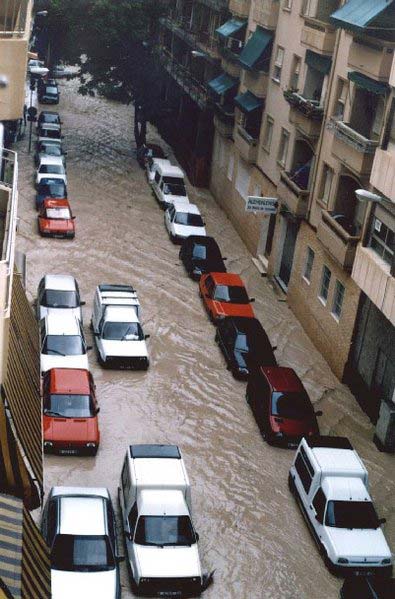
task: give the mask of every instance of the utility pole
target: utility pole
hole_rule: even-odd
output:
[[[37,116],[37,109],[32,105],[33,103],[33,92],[35,89],[36,80],[32,77],[31,76],[30,82],[30,105],[28,109],[28,115],[27,119],[30,123],[29,134],[29,142],[28,151],[30,154],[31,150],[32,133],[32,129],[33,121],[34,123],[37,119],[36,114]]]

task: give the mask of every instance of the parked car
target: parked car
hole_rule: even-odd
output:
[[[28,73],[34,77],[40,77],[44,76],[48,74],[49,70],[46,66],[45,68],[44,62],[39,60],[34,59],[30,59],[28,63]]]
[[[39,128],[37,135],[37,145],[43,141],[47,141],[48,139],[55,140],[60,144],[64,137],[61,132],[61,125],[54,123],[42,123]]]
[[[149,363],[146,340],[149,336],[144,334],[140,321],[140,304],[135,290],[131,286],[123,285],[111,285],[101,284],[96,289],[91,322],[99,358],[99,362],[103,366],[117,368],[130,368],[148,370]]]
[[[319,434],[319,430],[316,416],[322,415],[320,411],[315,412],[308,395],[301,381],[294,370],[290,368],[278,367],[274,364],[265,364],[252,371],[247,384],[246,399],[252,411],[256,421],[264,437],[268,443],[289,447],[297,447],[301,438]]]
[[[167,156],[163,150],[160,146],[156,144],[149,143],[140,147],[137,152],[137,160],[139,164],[142,168],[145,168],[148,160],[156,158],[163,159],[167,158]]]
[[[34,157],[35,166],[38,167],[42,159],[48,157],[56,157],[61,158],[64,166],[66,161],[65,158],[68,152],[64,152],[61,144],[57,143],[47,140],[48,141],[42,141],[37,145],[36,150]]]
[[[377,576],[348,576],[343,583],[340,593],[340,599],[393,599],[395,596],[395,579],[393,578],[388,579]]]
[[[203,300],[204,305],[212,322],[216,323],[220,320],[228,316],[241,316],[254,318],[255,314],[250,303],[256,300],[248,297],[243,281],[239,275],[231,273],[222,273],[212,272],[201,276],[199,283],[199,292]]]
[[[227,367],[232,373],[235,378],[246,380],[251,372],[260,365],[271,366],[277,366],[277,362],[273,352],[274,349],[267,335],[260,322],[256,318],[236,317],[228,317],[218,322],[215,339],[224,356],[227,363]]]
[[[205,228],[205,224],[201,216],[199,209],[196,205],[181,200],[177,200],[165,210],[164,221],[170,238],[173,243],[182,243],[182,241],[190,235],[194,235],[205,236],[206,232]]]
[[[72,314],[66,309],[62,311],[50,312],[45,317],[40,320],[41,353],[40,360],[40,371],[42,375],[52,368],[73,368],[89,370],[87,351],[91,348],[86,345],[84,334],[82,327],[81,321]]]
[[[72,78],[73,77],[73,73],[71,69],[64,65],[60,64],[59,64],[52,67],[51,72],[52,76],[57,79],[64,78],[68,80]]]
[[[60,127],[62,124],[62,120],[61,122],[60,116],[58,112],[43,110],[45,111],[41,111],[38,117],[37,124],[37,126],[38,130],[41,126],[41,125],[45,123],[50,124],[58,124]]]
[[[226,272],[226,268],[224,262],[227,259],[221,256],[220,250],[214,238],[206,236],[191,235],[183,241],[179,254],[179,257],[183,263],[188,275],[195,280],[200,280],[201,275],[210,272]]]
[[[37,89],[38,93],[40,93],[44,90],[46,86],[52,86],[57,88],[58,90],[58,87],[57,83],[55,79],[48,76],[39,79],[37,83]]]
[[[51,179],[63,181],[67,187],[67,177],[63,161],[61,157],[51,156],[43,157],[37,169],[35,177],[35,184],[37,188],[42,180],[43,179],[47,179],[49,176]]]
[[[152,185],[155,177],[156,171],[158,166],[165,167],[171,166],[171,162],[167,159],[149,158],[146,165],[146,172],[148,183]]]
[[[43,512],[41,524],[41,532],[50,550],[51,570],[51,599],[62,599],[66,598],[81,599],[91,597],[103,599],[120,599],[121,594],[119,570],[120,557],[118,553],[115,516],[110,495],[106,488],[84,487],[51,487]]]
[[[138,594],[153,596],[165,596],[186,597],[199,595],[202,589],[203,580],[198,549],[198,535],[195,531],[191,517],[192,510],[190,485],[183,460],[178,447],[169,445],[131,445],[127,450],[123,465],[118,492],[127,556],[134,587]]]
[[[91,374],[88,370],[55,368],[46,372],[43,378],[43,422],[44,448],[46,452],[68,455],[84,454],[89,455],[96,455],[99,446],[100,436],[97,414],[99,410],[95,392],[95,385]]]
[[[82,321],[82,316],[81,307],[86,303],[80,299],[80,294],[78,284],[75,278],[69,275],[55,274],[48,274],[41,279],[38,287],[36,305],[37,318],[40,320],[46,316],[49,312],[57,312],[59,309],[62,316],[64,310],[69,310],[74,317]]]
[[[74,225],[75,216],[72,215],[68,200],[66,199],[51,199],[45,199],[41,206],[38,218],[38,224],[39,232],[42,236],[49,237],[74,239],[75,235],[75,223]]]
[[[43,178],[37,188],[36,199],[36,209],[39,210],[44,200],[48,198],[67,199],[67,188],[65,184],[61,179],[47,178]]]
[[[153,191],[160,205],[165,208],[177,200],[183,200],[189,202],[185,186],[183,171],[178,167],[171,165],[155,162],[152,184]]]
[[[357,572],[362,575],[378,574],[390,576],[392,572],[392,555],[380,526],[385,520],[379,519],[368,491],[368,472],[347,438],[335,437],[304,437],[299,446],[289,473],[289,486],[298,503],[329,570],[334,573],[346,576]]]
[[[39,103],[44,104],[59,104],[60,93],[56,85],[47,84],[40,88],[39,87],[38,94],[38,99]]]

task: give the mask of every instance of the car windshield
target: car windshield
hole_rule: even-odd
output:
[[[59,355],[63,356],[74,355],[80,355],[85,354],[85,350],[82,338],[80,335],[46,335],[43,348],[43,353],[47,355]]]
[[[377,529],[380,525],[374,506],[370,501],[328,501],[326,515],[326,525],[331,527],[353,529]]]
[[[58,92],[58,91],[57,87],[49,86],[48,85],[45,89],[45,93],[53,94],[57,94]]]
[[[135,543],[143,545],[155,545],[160,546],[173,545],[189,546],[196,542],[196,539],[189,516],[141,516],[138,521],[135,537]]]
[[[245,304],[249,303],[249,299],[247,294],[245,288],[241,286],[235,286],[217,285],[214,295],[214,300],[224,302],[234,303],[241,304]]]
[[[59,146],[54,144],[48,144],[46,145],[41,145],[39,149],[39,153],[45,154],[53,156],[61,156],[62,154],[61,150]]]
[[[203,227],[204,225],[203,221],[200,215],[196,214],[177,212],[174,223],[177,224],[195,227]]]
[[[250,351],[249,350],[249,346],[247,334],[243,333],[239,333],[236,337],[235,345],[235,349],[239,351],[246,352]]]
[[[164,185],[163,190],[165,194],[169,194],[179,196],[187,196],[186,191],[183,179],[176,177],[167,177],[163,177]]]
[[[273,392],[272,399],[271,414],[277,416],[292,419],[301,420],[307,417],[312,416],[313,410],[309,399],[307,393],[302,391],[303,392]]]
[[[79,307],[79,301],[77,293],[74,291],[52,290],[48,289],[44,293],[41,301],[41,305],[45,307],[54,308],[74,308]]]
[[[64,198],[66,195],[66,188],[63,182],[59,181],[55,183],[55,180],[52,181],[54,182],[41,184],[39,186],[39,194],[44,195],[55,197]]]
[[[59,116],[56,114],[46,113],[41,115],[40,114],[39,121],[40,123],[44,122],[47,123],[53,123],[58,124],[59,122]]]
[[[193,248],[193,250],[192,254],[194,259],[199,260],[206,260],[207,258],[207,248],[205,245],[195,244]]]
[[[69,418],[84,418],[93,416],[94,412],[92,402],[90,395],[66,394],[50,394],[44,401],[44,414],[53,415]]]
[[[107,536],[96,535],[82,536],[76,535],[58,534],[55,539],[51,554],[51,568],[58,570],[89,572],[111,570],[115,567],[114,556]]]
[[[40,170],[39,168],[39,173],[48,174],[64,174],[64,170],[62,166],[60,165],[54,165],[50,164],[52,165],[41,165]]]
[[[103,334],[103,339],[112,340],[131,341],[135,341],[142,340],[144,337],[142,329],[139,323],[115,322],[107,322],[104,327]]]
[[[67,208],[47,208],[46,211],[46,218],[51,219],[70,219],[71,217],[70,210]]]
[[[60,139],[61,137],[60,131],[59,130],[47,129],[42,129],[40,133],[40,137],[46,137],[56,139]]]

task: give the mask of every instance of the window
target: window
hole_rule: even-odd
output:
[[[271,144],[272,140],[273,130],[274,121],[270,116],[266,116],[266,125],[264,134],[263,147],[265,150],[270,151]]]
[[[311,486],[312,478],[300,453],[299,454],[296,459],[295,464],[295,468],[297,472],[302,484],[307,495]]]
[[[276,57],[274,65],[273,75],[273,79],[278,82],[280,82],[283,62],[284,56],[284,49],[278,45],[277,50]]]
[[[283,0],[283,9],[287,10],[291,10],[292,6],[292,0]]]
[[[312,503],[314,508],[316,512],[316,518],[321,524],[324,522],[324,518],[326,503],[326,497],[321,488],[319,488],[315,495],[313,500]]]
[[[47,526],[47,542],[50,548],[51,547],[56,533],[57,525],[57,521],[58,505],[57,500],[51,500],[48,507]]]
[[[279,144],[278,162],[285,167],[285,165],[287,157],[289,141],[289,132],[283,128],[281,130],[280,146]]]
[[[345,288],[341,282],[337,280],[336,282],[333,301],[332,312],[336,319],[340,319],[345,292]]]
[[[322,273],[322,277],[320,290],[319,297],[322,301],[325,305],[326,304],[328,296],[331,277],[331,272],[329,268],[328,267],[324,265]]]
[[[320,196],[320,200],[327,205],[330,198],[331,191],[334,174],[333,170],[326,164],[324,162],[321,181]]]
[[[311,274],[315,255],[313,250],[308,246],[307,249],[305,265],[303,276],[303,277],[306,281],[310,283],[311,279]]]
[[[345,106],[347,98],[348,88],[348,82],[342,79],[338,78],[338,83],[337,88],[336,99],[333,114],[333,116],[340,120],[344,119]]]
[[[160,179],[160,175],[158,171],[156,171],[155,176],[154,178],[156,183],[159,183]]]
[[[303,0],[302,3],[301,14],[307,16],[309,15],[310,4],[310,0]]]
[[[292,64],[291,73],[289,84],[290,89],[294,91],[298,90],[299,77],[300,73],[301,59],[299,56],[294,55]]]
[[[371,227],[369,245],[385,262],[391,266],[394,260],[395,242],[395,219],[391,214],[380,207],[376,207],[374,213]]]

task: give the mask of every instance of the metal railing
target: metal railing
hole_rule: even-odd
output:
[[[28,12],[28,8],[30,4],[30,0],[1,0],[0,5],[0,37],[24,37],[26,34],[26,29]]]
[[[359,151],[368,154],[374,154],[379,144],[379,141],[368,139],[351,127],[350,124],[338,120],[332,119],[327,126],[328,128],[333,130],[336,137],[341,140],[347,143]]]
[[[187,93],[198,103],[201,108],[205,108],[208,100],[208,92],[206,86],[201,82],[195,79],[188,68],[176,61],[172,55],[163,47],[159,51],[159,58],[162,64],[167,71],[178,83],[184,90]]]
[[[5,302],[3,308],[4,313],[7,314],[10,308],[11,296],[11,286],[14,264],[18,196],[17,190],[18,170],[18,162],[17,153],[10,150],[0,149],[0,192],[5,191],[8,196],[7,206],[0,213],[0,225],[2,229],[0,236],[2,240],[0,267],[0,277],[6,280],[0,280],[0,284],[5,290]]]
[[[218,39],[206,31],[201,30],[195,23],[191,22],[191,19],[183,16],[176,12],[173,12],[168,17],[164,17],[160,20],[162,24],[172,31],[179,37],[196,48],[216,54],[218,51],[219,44]],[[208,55],[207,58],[211,58]]]

